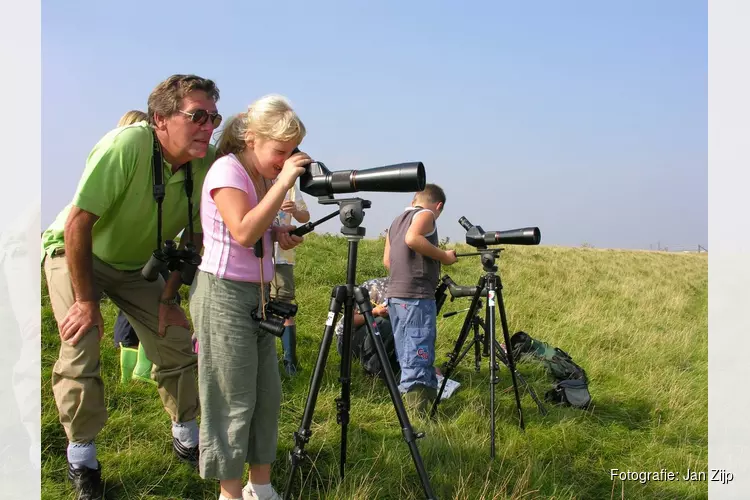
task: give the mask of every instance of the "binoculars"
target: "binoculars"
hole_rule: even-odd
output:
[[[271,300],[265,306],[264,310],[266,319],[263,319],[263,315],[257,310],[251,311],[251,316],[254,320],[259,322],[261,329],[278,337],[283,335],[285,320],[296,315],[298,307],[294,304]]]
[[[161,248],[155,250],[147,263],[142,270],[142,276],[148,281],[152,282],[156,280],[159,275],[167,271],[179,271],[182,283],[186,285],[191,285],[198,267],[202,261],[201,257],[192,243],[188,243],[184,249],[178,249],[174,241],[170,240],[166,240]]]

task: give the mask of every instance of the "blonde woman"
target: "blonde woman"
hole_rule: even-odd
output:
[[[123,115],[118,122],[117,127],[121,127],[133,124],[142,121],[148,121],[148,116],[145,112],[138,110],[130,110]]]
[[[273,254],[275,241],[284,249],[290,249],[302,242],[302,238],[288,234],[294,226],[274,226],[273,222],[282,205],[285,195],[311,160],[304,152],[292,153],[306,135],[305,127],[288,102],[282,96],[270,95],[257,100],[243,113],[229,120],[217,144],[217,157],[204,182],[200,211],[204,237],[204,255],[191,292],[190,308],[199,344],[199,390],[201,409],[199,472],[202,478],[218,478],[221,489],[220,499],[280,499],[270,482],[271,465],[276,456],[281,386],[274,336],[260,329],[250,312],[261,310],[269,298],[269,284],[274,277]],[[250,477],[244,489],[241,482],[245,463],[250,464]],[[256,257],[253,246],[262,239],[263,258]]]

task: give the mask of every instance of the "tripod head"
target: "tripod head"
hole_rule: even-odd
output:
[[[500,248],[494,248],[490,249],[482,249],[477,252],[472,252],[460,254],[456,254],[457,257],[480,256],[483,269],[486,273],[495,273],[499,270],[495,263],[495,259],[499,257],[500,253],[504,249]],[[473,291],[472,293],[469,295],[473,295]]]
[[[325,205],[337,204],[339,209],[314,222],[309,222],[297,228],[289,233],[298,236],[302,236],[314,230],[316,226],[334,217],[338,214],[343,225],[341,229],[341,233],[349,238],[360,239],[364,236],[366,232],[365,228],[360,227],[365,215],[364,210],[371,207],[371,201],[358,198],[352,198],[336,199],[331,196],[322,196],[318,197],[318,203]]]

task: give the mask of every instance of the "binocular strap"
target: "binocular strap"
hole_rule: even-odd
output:
[[[163,172],[163,161],[160,144],[158,138],[154,129],[152,127],[153,141],[152,170],[153,170],[153,196],[157,204],[157,249],[162,248],[162,203],[165,197],[165,188]],[[188,203],[188,240],[192,245],[194,236],[193,227],[192,200],[193,183],[191,163],[184,164],[185,170],[185,191]]]

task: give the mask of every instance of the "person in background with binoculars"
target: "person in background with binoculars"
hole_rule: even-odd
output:
[[[286,195],[311,161],[308,155],[294,151],[307,133],[303,124],[284,97],[272,95],[263,97],[249,106],[248,111],[230,118],[217,143],[217,158],[204,181],[200,212],[204,234],[204,258],[198,270],[190,296],[190,309],[200,347],[198,368],[201,411],[199,472],[202,478],[217,478],[220,483],[220,499],[279,499],[270,481],[271,465],[276,457],[281,394],[281,382],[274,335],[261,328],[261,322],[270,319],[266,314],[274,272],[274,241],[283,249],[291,249],[303,241],[301,237],[289,234],[294,226],[273,224]],[[243,489],[242,481],[245,463],[250,464],[250,477]]]
[[[196,355],[193,351],[189,322],[174,298],[181,284],[180,270],[173,272],[166,283],[158,274],[153,281],[144,279],[143,270],[156,251],[157,238],[173,239],[194,219],[195,246],[200,250],[201,230],[198,220],[200,189],[192,194],[193,212],[189,216],[186,177],[189,171],[195,186],[201,186],[216,153],[209,140],[222,119],[216,108],[220,93],[213,81],[193,75],[174,75],[157,85],[148,98],[148,121],[112,130],[99,140],[91,152],[71,204],[65,207],[42,236],[43,258],[51,305],[58,325],[61,341],[59,356],[52,371],[52,387],[61,422],[67,436],[68,476],[77,490],[77,498],[87,500],[102,498],[101,465],[97,458],[95,440],[108,418],[100,369],[100,343],[104,329],[99,303],[103,292],[126,314],[154,367],[152,374],[165,409],[172,420],[173,449],[179,458],[193,464],[197,462],[199,400],[195,381]],[[156,199],[154,168],[161,168],[165,183],[160,224]]]
[[[295,271],[294,273],[296,257],[294,249],[283,250],[276,242],[274,255],[275,273],[271,288],[271,298],[283,302],[291,304],[296,301]],[[292,219],[304,224],[310,220],[310,214],[301,192],[294,184],[286,194],[277,217],[278,225],[291,225]],[[295,376],[299,368],[296,352],[297,340],[295,318],[290,316],[284,323],[284,332],[281,338],[282,343],[283,361],[284,369],[289,376]]]

